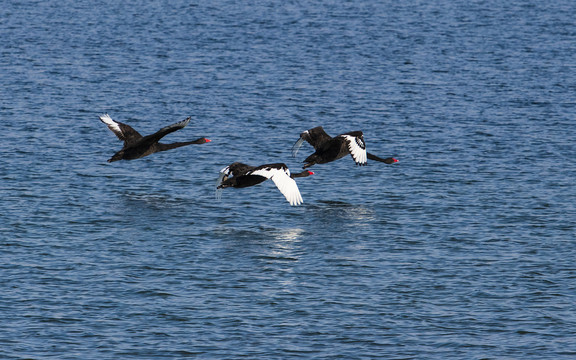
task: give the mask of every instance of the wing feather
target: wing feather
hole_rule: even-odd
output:
[[[293,145],[292,150],[292,156],[295,158],[299,150],[303,144],[305,140],[303,139],[305,138],[301,138]]]
[[[324,143],[330,140],[331,138],[324,130],[321,125],[320,126],[304,131],[300,135],[300,139],[293,145],[292,152],[293,157],[296,156],[304,141],[308,142],[311,145],[316,149],[317,149]]]
[[[146,138],[142,140],[150,143],[157,142],[165,136],[171,133],[181,129],[188,125],[192,117],[188,117],[188,118],[184,120],[164,127],[155,133],[151,135],[146,136]]]
[[[349,152],[353,158],[357,165],[366,165],[367,161],[367,155],[365,143],[362,135],[358,135],[356,136],[344,134],[345,135],[339,135],[346,140]]]
[[[281,167],[262,166],[248,173],[251,175],[259,175],[272,180],[281,193],[285,196],[286,200],[293,206],[299,205],[303,203],[303,201],[296,182],[291,178],[289,169],[285,165]]]
[[[223,189],[221,188],[217,188],[226,180],[227,180],[231,172],[230,167],[231,166],[226,166],[226,167],[220,170],[218,179],[217,180],[216,184],[215,197],[217,200],[221,200],[221,196]]]
[[[103,114],[99,116],[100,120],[107,125],[110,130],[121,140],[125,140],[125,137],[120,126],[120,124],[113,120],[112,119],[108,114]]]
[[[121,140],[122,140],[126,143],[130,143],[135,142],[142,138],[140,134],[130,126],[113,120],[108,114],[104,114],[99,116],[100,120],[107,125],[110,130]]]

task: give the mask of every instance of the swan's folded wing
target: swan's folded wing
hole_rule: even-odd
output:
[[[317,127],[313,128],[305,131],[300,134],[300,139],[293,145],[292,150],[292,154],[294,158],[302,145],[305,140],[307,142],[317,150],[322,144],[331,139],[331,138],[324,130],[321,125]]]
[[[314,128],[307,130],[301,133],[301,137],[305,140],[316,149],[325,142],[330,140],[332,138],[324,130],[322,126],[319,126]]]
[[[246,174],[251,170],[255,168],[256,167],[252,166],[239,162],[234,162],[227,167],[227,175],[230,175],[230,173],[234,176],[240,176]]]

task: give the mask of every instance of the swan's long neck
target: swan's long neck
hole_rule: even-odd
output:
[[[158,151],[164,151],[184,146],[195,144],[200,144],[205,142],[203,137],[194,141],[178,142],[166,144],[162,143],[158,143],[157,145]]]
[[[394,158],[390,157],[384,159],[377,156],[373,154],[369,153],[367,153],[367,158],[370,160],[372,160],[386,163],[387,164],[392,164],[396,162],[398,162],[399,161]]]
[[[314,174],[313,172],[306,170],[303,171],[299,173],[293,173],[289,176],[292,178],[306,177]]]

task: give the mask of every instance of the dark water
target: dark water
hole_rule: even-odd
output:
[[[1,118],[0,211],[0,359],[289,359],[562,359],[576,356],[576,162],[576,68],[576,4],[573,0],[531,1],[212,1],[10,1],[0,7],[0,114]],[[376,163],[358,169],[349,158],[312,168],[317,175],[298,181],[305,205],[291,208],[271,182],[247,189],[226,189],[221,202],[215,201],[213,188],[219,169],[236,160],[252,164],[285,162],[296,171],[311,148],[305,145],[295,160],[289,151],[301,131],[322,124],[331,135],[363,129],[370,152],[400,159],[394,166]],[[97,118],[104,111],[146,134],[191,115],[193,123],[165,140],[180,141],[205,136],[213,140],[210,144],[187,147],[133,161],[105,162],[122,145]]]

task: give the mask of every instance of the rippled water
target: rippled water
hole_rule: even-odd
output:
[[[572,1],[359,1],[279,2],[261,1],[196,1],[111,2],[33,1],[9,2],[0,8],[0,110],[2,133],[0,240],[2,259],[0,266],[0,358],[15,359],[288,358],[343,359],[562,359],[576,356],[576,279],[575,106],[576,4]],[[350,158],[312,168],[316,174],[298,181],[305,205],[291,208],[271,182],[245,189],[226,189],[220,202],[214,199],[214,183],[221,168],[236,160],[254,165],[284,161],[295,171],[312,148],[305,146],[294,160],[289,150],[301,131],[321,124],[330,135],[363,129],[370,153],[399,158],[399,164],[355,167]],[[122,145],[97,118],[104,112],[146,134],[191,115],[191,125],[165,138],[175,142],[207,136],[213,142],[174,150],[133,161],[105,162]]]

